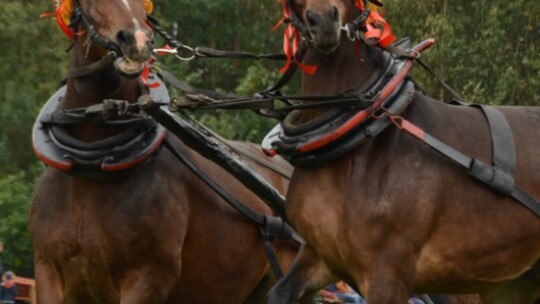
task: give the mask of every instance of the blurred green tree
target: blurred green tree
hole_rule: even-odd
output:
[[[505,1],[499,0],[488,0],[470,1],[458,0],[422,1],[400,0],[398,1],[386,1],[386,19],[399,36],[411,36],[414,41],[418,42],[426,38],[433,37],[437,40],[435,46],[423,55],[428,64],[469,102],[490,104],[525,105],[540,105],[540,57],[539,53],[540,43],[540,7],[534,1],[526,0]],[[434,97],[447,101],[451,96],[417,65],[414,75]]]
[[[2,97],[0,105],[0,175],[13,173],[30,168],[35,162],[30,143],[30,132],[33,121],[41,106],[56,88],[67,66],[66,56],[63,49],[57,46],[68,46],[68,41],[62,37],[52,23],[40,18],[40,13],[50,11],[53,7],[47,2],[34,3],[29,1],[5,1],[0,1],[2,8],[0,12],[0,40],[2,44],[2,52],[0,52],[0,93]],[[33,179],[33,176],[27,176],[26,179]]]
[[[33,277],[33,262],[32,245],[28,227],[28,209],[33,188],[33,184],[27,181],[27,173],[21,171],[17,173],[8,175],[0,179],[0,241],[4,243],[3,263],[6,270],[13,270],[20,276]]]

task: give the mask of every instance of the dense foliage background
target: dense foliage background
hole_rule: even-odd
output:
[[[540,105],[540,6],[535,0],[476,0],[430,0],[426,1],[404,0],[386,0],[386,17],[399,37],[410,36],[414,43],[433,36],[437,41],[437,45],[423,55],[423,60],[470,102],[498,104]],[[27,226],[27,212],[34,181],[44,167],[33,156],[30,140],[30,132],[33,121],[40,108],[57,87],[67,70],[67,54],[63,51],[69,44],[52,19],[39,19],[40,13],[52,11],[52,0],[28,1],[0,0],[0,156],[0,240],[5,243],[4,262],[6,267],[26,276],[32,276],[32,251]],[[254,52],[279,52],[281,48],[281,30],[270,32],[271,28],[280,17],[280,9],[275,0],[155,0],[155,14],[164,26],[182,42],[192,46],[205,46],[228,50],[244,50]],[[277,68],[280,63],[231,60],[201,59],[186,63],[163,57],[161,66],[173,72],[177,76],[196,86],[248,95],[267,87],[278,78]],[[246,111],[228,112],[216,111],[204,114],[196,113],[197,118],[226,136],[256,141],[276,122],[258,117]],[[427,92],[443,101],[452,97],[417,66],[414,76]],[[292,93],[298,90],[297,82],[289,88]]]

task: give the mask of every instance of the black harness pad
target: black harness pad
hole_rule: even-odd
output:
[[[365,119],[357,123],[353,129],[340,138],[312,151],[301,151],[303,146],[320,138],[330,136],[335,133],[338,128],[349,121],[353,117],[366,109],[353,107],[332,110],[315,120],[299,125],[294,125],[290,123],[299,112],[294,111],[290,113],[283,123],[276,126],[265,138],[262,144],[263,150],[267,151],[274,150],[286,158],[292,165],[300,167],[311,167],[320,165],[346,154],[362,144],[366,139],[374,137],[390,125],[390,121],[383,119],[376,119],[371,115],[367,115]],[[386,108],[393,116],[401,113],[409,104],[412,99],[415,88],[414,83],[408,79],[404,79],[382,103],[382,107]],[[389,56],[386,68],[359,94],[377,96],[394,77],[404,68],[406,60],[393,58]],[[380,114],[378,110],[374,115]]]
[[[126,130],[117,135],[100,141],[89,143],[82,142],[68,134],[62,126],[77,123],[77,116],[66,116],[62,111],[63,100],[68,86],[63,86],[49,99],[40,112],[33,127],[32,136],[33,148],[36,156],[46,164],[69,174],[91,178],[106,179],[124,175],[144,162],[158,150],[166,135],[166,129],[149,118],[144,116],[129,119],[125,121],[120,120],[111,122],[111,125],[122,124],[126,127]],[[165,86],[158,77],[151,77],[160,83],[159,87],[150,89],[150,94],[154,100],[161,102],[168,102],[169,96]],[[80,122],[87,122],[88,118],[82,117]]]

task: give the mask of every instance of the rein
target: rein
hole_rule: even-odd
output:
[[[158,21],[154,16],[148,15],[147,20],[149,26],[167,42],[167,47],[156,49],[153,51],[158,54],[171,54],[183,61],[189,61],[198,57],[201,58],[220,58],[243,59],[253,59],[258,60],[262,59],[275,60],[282,60],[286,59],[285,55],[281,53],[258,54],[242,51],[227,51],[206,47],[192,47],[182,43],[177,40],[160,26]]]
[[[261,115],[282,120],[290,112],[294,110],[303,110],[319,108],[341,107],[339,108],[354,107],[367,108],[374,101],[373,96],[368,97],[354,93],[353,89],[329,95],[304,95],[284,96],[279,90],[288,83],[299,67],[305,71],[305,66],[300,63],[306,51],[311,45],[311,38],[308,28],[294,12],[292,0],[284,0],[284,18],[281,22],[291,24],[296,30],[302,33],[303,38],[298,46],[292,46],[295,51],[294,58],[295,64],[288,64],[291,62],[290,55],[281,55],[280,59],[287,59],[288,63],[282,77],[271,88],[248,97],[233,96],[194,88],[180,81],[167,72],[164,73],[164,79],[186,94],[182,97],[175,97],[171,100],[170,109],[174,111],[182,110],[231,109],[246,109],[255,110]],[[378,42],[383,49],[399,57],[417,59],[420,54],[410,49],[405,50],[401,48],[397,44],[389,45],[395,39],[385,21],[376,13],[369,10],[369,2],[380,8],[383,4],[376,0],[364,0],[364,9],[356,2],[361,14],[354,20],[344,25],[342,29],[347,33],[347,37],[352,40],[363,40],[369,45],[374,45],[373,41]],[[197,56],[206,57],[198,48],[193,49],[182,44],[175,40],[167,33],[161,30],[154,20],[153,28],[176,48],[171,50],[159,49],[155,52],[171,53],[183,60],[191,60]],[[386,34],[370,34],[367,32],[378,30],[370,28],[367,22],[368,18],[374,19],[385,27]],[[182,57],[178,55],[180,49],[190,50],[193,54],[188,57]],[[291,100],[304,100],[317,101],[309,104],[293,104]],[[275,106],[274,101],[282,102],[285,106]],[[248,58],[260,58],[255,55]],[[295,34],[287,34],[296,38]],[[373,37],[381,38],[374,41]],[[288,48],[284,48],[287,54]]]

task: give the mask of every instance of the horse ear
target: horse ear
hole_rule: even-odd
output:
[[[144,6],[147,13],[149,16],[153,11],[153,4],[151,0],[143,0],[144,2]]]

